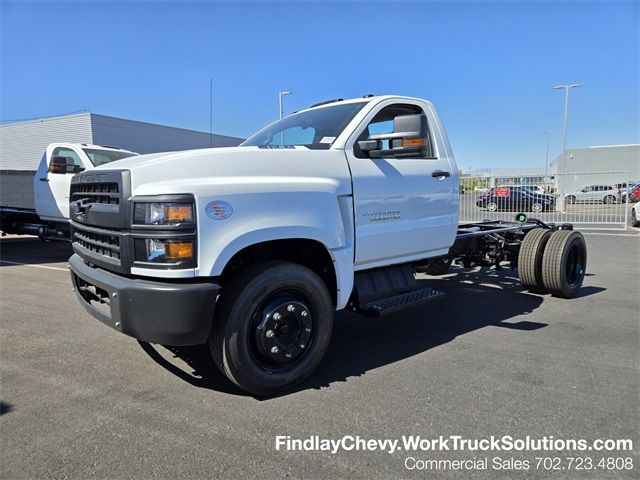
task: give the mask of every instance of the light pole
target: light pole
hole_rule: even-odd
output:
[[[283,104],[283,96],[290,95],[293,93],[289,91],[282,91],[280,92],[279,93],[279,120],[283,119],[284,115]],[[284,145],[284,132],[281,132],[281,145]]]
[[[568,120],[568,114],[569,92],[570,89],[580,87],[583,85],[575,83],[577,84],[563,84],[552,87],[557,90],[562,90],[563,88],[565,92],[564,105],[564,133],[563,148],[562,167],[558,173],[564,173],[564,169],[566,160],[567,136]]]
[[[546,151],[545,172],[545,182],[548,177],[549,155],[549,140],[550,134],[554,133],[556,131],[552,129],[548,129],[546,130],[541,132],[541,133],[546,135]]]

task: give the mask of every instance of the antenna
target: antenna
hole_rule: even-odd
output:
[[[213,91],[213,86],[212,77],[210,77],[210,130],[210,148],[214,147],[213,146],[213,103],[212,99]]]

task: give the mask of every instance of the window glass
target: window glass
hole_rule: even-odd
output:
[[[306,146],[315,143],[315,139],[316,133],[315,128],[311,127],[294,126],[285,130],[280,134],[284,137],[283,145],[302,145]]]
[[[52,156],[52,158],[57,156],[62,157],[66,157],[68,163],[71,163],[76,166],[83,166],[80,158],[78,154],[73,150],[68,148],[63,147],[59,147],[54,149]]]
[[[424,114],[423,110],[418,105],[400,104],[395,104],[384,108],[378,112],[361,134],[357,141],[365,140],[371,135],[393,133],[393,121],[396,116],[415,114]],[[359,158],[368,158],[367,154],[361,151],[356,141],[354,148],[354,155]],[[383,140],[381,149],[390,149],[390,144],[389,140]],[[427,151],[433,151],[429,147]]]
[[[255,146],[266,147],[303,145],[311,149],[329,149],[334,140],[339,136],[347,125],[367,102],[342,103],[338,102],[334,105],[313,109],[290,115],[262,129],[243,142],[240,146]]]
[[[83,150],[87,155],[91,161],[94,166],[98,166],[115,161],[137,155],[131,152],[119,151],[114,150],[92,149],[84,148]]]

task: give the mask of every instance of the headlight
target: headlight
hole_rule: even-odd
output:
[[[166,263],[191,262],[193,259],[193,240],[159,240],[147,238],[143,240],[145,244],[142,253],[144,258],[137,258],[143,262]]]
[[[194,223],[193,202],[155,202],[153,203],[135,203],[134,214],[134,223],[142,225],[170,225]]]

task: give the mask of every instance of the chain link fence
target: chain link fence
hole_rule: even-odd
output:
[[[501,177],[461,176],[460,195],[460,215],[459,222],[463,223],[487,220],[513,220],[516,213],[522,212],[546,222],[571,223],[580,228],[617,229],[625,229],[630,215],[629,203],[640,200],[633,196],[638,179],[630,179],[628,172],[612,172],[554,174],[548,177],[540,177],[534,184],[529,177]]]

